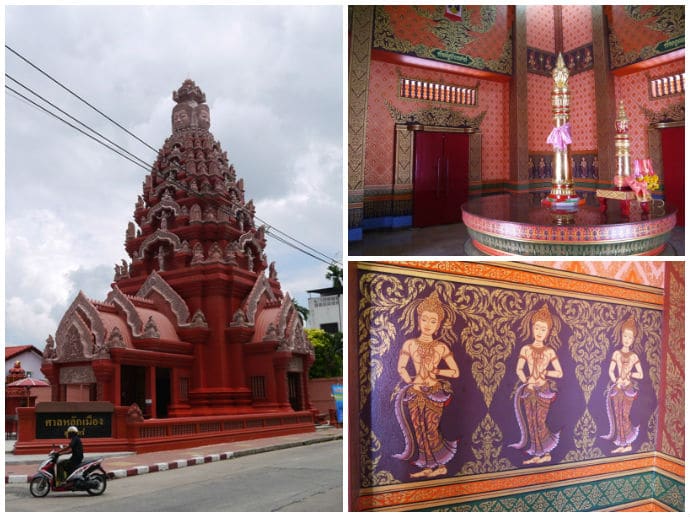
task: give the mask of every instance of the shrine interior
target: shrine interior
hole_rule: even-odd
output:
[[[462,6],[458,16],[449,15],[445,6],[385,6],[349,6],[348,159],[348,236],[350,256],[433,255],[684,255],[684,6],[644,6],[534,5]],[[529,232],[556,232],[568,226],[616,225],[631,232],[629,242],[655,225],[657,238],[642,245],[607,245],[600,249],[569,236],[567,245],[558,250],[511,245],[487,223],[488,219],[529,225]],[[567,148],[567,163],[559,163],[549,138],[559,108],[553,103],[555,73],[560,55],[564,63],[569,97],[565,101],[571,141]],[[560,171],[567,171],[569,195],[581,203],[576,215],[543,226],[525,213],[550,212],[543,204],[555,192]],[[642,194],[621,180],[622,176],[655,181]],[[517,209],[499,197],[522,198]],[[477,199],[487,199],[476,213]],[[647,225],[631,228],[643,219]]]

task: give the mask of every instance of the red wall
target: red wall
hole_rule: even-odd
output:
[[[365,186],[388,186],[394,183],[394,122],[386,105],[387,101],[403,113],[411,113],[436,107],[464,113],[471,117],[475,117],[486,110],[487,113],[481,125],[483,138],[482,147],[482,176],[485,181],[507,179],[509,174],[508,159],[509,132],[508,121],[508,104],[509,84],[477,79],[472,77],[421,69],[409,66],[403,66],[372,60],[370,70],[367,116],[367,130],[365,164]],[[477,106],[456,107],[449,104],[445,105],[418,100],[402,98],[398,96],[398,83],[400,75],[411,78],[463,86],[474,87],[479,81],[478,100]]]

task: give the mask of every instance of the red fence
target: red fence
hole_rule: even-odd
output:
[[[107,452],[120,451],[149,452],[200,446],[204,445],[315,431],[313,415],[310,411],[295,412],[291,411],[234,415],[194,417],[183,417],[164,419],[152,419],[141,422],[127,422],[127,407],[116,407],[113,415],[112,438],[95,438],[83,437],[84,447],[90,452]],[[28,454],[45,453],[56,440],[36,439],[36,423],[35,408],[19,408],[19,427],[18,440],[15,446],[15,454]]]

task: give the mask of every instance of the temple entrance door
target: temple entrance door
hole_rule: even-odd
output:
[[[469,185],[469,134],[449,132],[420,131],[415,133],[414,157],[413,214],[413,226],[419,227],[454,223],[462,221],[461,205],[468,199]]]
[[[288,372],[288,389],[289,401],[291,406],[293,410],[298,411],[302,411],[301,400],[302,400],[301,393],[301,373],[292,372]]]
[[[121,405],[128,406],[135,402],[143,412],[146,410],[146,368],[141,366],[121,365]]]
[[[684,203],[685,181],[684,152],[684,126],[678,127],[669,127],[660,129],[661,139],[662,155],[664,174],[664,195],[666,200],[678,209],[677,216],[677,226],[684,226]]]
[[[170,368],[162,368],[156,367],[156,406],[155,411],[156,418],[168,418],[168,407],[171,401],[171,391]]]

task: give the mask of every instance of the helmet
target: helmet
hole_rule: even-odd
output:
[[[78,434],[78,428],[74,426],[70,426],[67,430],[67,435],[70,436],[74,434]]]

